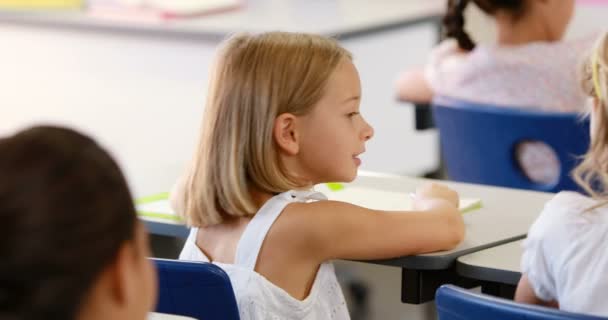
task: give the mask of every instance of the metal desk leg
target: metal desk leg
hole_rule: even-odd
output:
[[[508,284],[492,282],[482,282],[482,293],[490,295],[507,299],[513,300],[515,294],[516,286]]]
[[[403,303],[415,304],[419,304],[434,300],[435,293],[438,287],[444,284],[454,284],[461,287],[470,288],[481,285],[478,281],[469,279],[458,275],[453,268],[442,270],[420,270],[402,269],[402,290],[401,299]]]

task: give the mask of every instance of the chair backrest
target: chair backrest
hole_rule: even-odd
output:
[[[224,270],[214,264],[160,259],[152,259],[155,263],[158,271],[159,285],[159,296],[157,306],[155,311],[165,313],[191,317],[201,320],[239,320],[239,314],[234,292],[228,276]]]
[[[585,320],[607,320],[608,318],[573,313],[551,308],[517,303],[513,301],[472,292],[456,286],[450,285],[443,285],[437,290],[435,300],[439,320],[550,320],[564,320],[568,319]]]
[[[434,120],[439,131],[442,155],[446,165],[448,177],[457,181],[543,191],[557,192],[563,190],[580,190],[571,178],[570,173],[577,163],[578,157],[585,153],[589,145],[589,119],[574,113],[556,113],[472,103],[443,97],[434,98],[432,109]],[[526,177],[516,160],[515,154],[516,146],[524,140],[541,141],[550,146],[556,154],[560,162],[560,176],[557,183],[549,185],[535,183]]]

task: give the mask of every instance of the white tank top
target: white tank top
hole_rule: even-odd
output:
[[[266,202],[254,216],[245,229],[238,243],[234,264],[214,263],[226,271],[230,278],[237,301],[241,320],[274,319],[350,319],[343,294],[337,281],[333,265],[329,261],[321,264],[308,297],[303,300],[299,300],[293,297],[281,288],[275,285],[254,270],[262,244],[271,226],[289,203],[296,202],[308,202],[316,200],[327,200],[322,193],[307,191],[289,191],[277,195]],[[208,258],[198,247],[196,243],[198,228],[192,228],[188,238],[179,257],[180,260],[188,260],[209,262]]]

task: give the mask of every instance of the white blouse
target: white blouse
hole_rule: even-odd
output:
[[[308,320],[327,319],[346,320],[350,318],[344,297],[336,277],[333,265],[329,261],[321,264],[308,297],[303,300],[299,300],[293,297],[281,288],[275,285],[254,270],[260,249],[269,229],[288,204],[294,202],[306,202],[316,200],[326,200],[325,196],[319,192],[301,191],[288,191],[275,196],[266,202],[254,216],[247,226],[238,243],[234,264],[215,263],[227,272],[234,290],[241,320],[282,319],[304,319]],[[180,255],[179,259],[209,262],[209,260],[196,244],[198,229],[193,227]]]
[[[527,277],[537,297],[545,301],[558,300],[561,309],[573,312],[585,313],[608,317],[608,304],[606,298],[608,294],[608,205],[603,205],[592,210],[587,210],[602,203],[575,192],[561,192],[546,204],[542,212],[529,231],[527,239],[523,243],[524,252],[521,263],[521,270]]]

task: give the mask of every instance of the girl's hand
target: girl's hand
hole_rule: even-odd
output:
[[[457,208],[459,207],[459,197],[457,193],[453,190],[443,185],[435,183],[427,183],[417,188],[413,201],[413,206],[415,210],[425,210],[429,208],[429,202],[435,202],[432,200],[442,200],[446,201]]]

